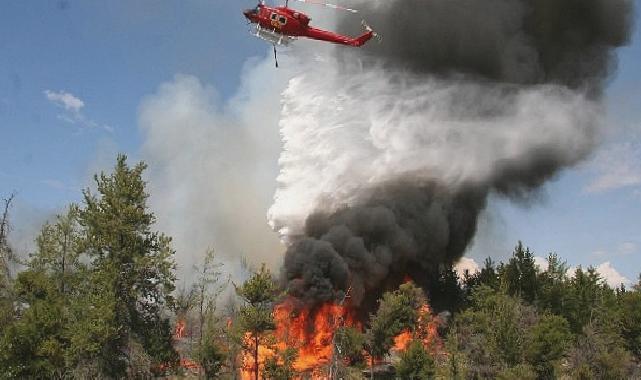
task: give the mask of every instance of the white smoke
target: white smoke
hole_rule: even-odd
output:
[[[291,74],[288,70],[274,70],[272,60],[252,60],[248,61],[238,93],[225,103],[214,88],[189,75],[177,75],[170,81],[159,86],[157,91],[142,101],[139,110],[139,124],[144,136],[142,159],[149,163],[148,175],[150,204],[156,215],[158,228],[174,238],[179,278],[188,282],[192,265],[200,262],[207,248],[215,248],[219,260],[225,263],[227,272],[239,273],[240,256],[255,264],[266,262],[273,267],[279,266],[283,247],[276,234],[269,227],[265,216],[275,190],[275,178],[278,171],[277,160],[281,147],[278,128],[279,95]],[[288,62],[287,57],[282,57],[283,63]]]
[[[399,178],[412,177],[417,183],[434,180],[452,189],[471,183],[487,184],[491,188],[504,163],[518,163],[524,166],[542,154],[552,157],[558,167],[574,164],[585,156],[595,143],[601,121],[600,105],[580,93],[559,85],[514,86],[459,80],[444,80],[376,67],[360,65],[356,59],[348,68],[331,60],[314,63],[314,69],[291,80],[283,95],[283,104],[280,126],[284,142],[277,193],[269,214],[271,223],[284,236],[300,234],[306,217],[319,209],[329,212],[345,205],[351,205],[369,189],[378,184]]]

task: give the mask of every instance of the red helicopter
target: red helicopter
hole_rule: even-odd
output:
[[[256,24],[255,30],[251,32],[256,36],[272,44],[274,48],[274,55],[276,67],[278,67],[278,63],[276,53],[276,45],[287,45],[293,40],[302,37],[344,45],[358,47],[362,46],[377,34],[363,21],[362,24],[365,29],[365,33],[357,37],[351,37],[320,29],[309,26],[310,19],[307,15],[303,13],[288,7],[288,0],[286,0],[284,7],[272,7],[266,6],[263,0],[254,8],[245,10],[243,14],[251,24]],[[309,2],[355,13],[358,12],[353,9],[341,7],[337,5],[322,3],[311,0],[297,0],[303,2]]]

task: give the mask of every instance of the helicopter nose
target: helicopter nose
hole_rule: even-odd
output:
[[[247,9],[248,10],[243,11],[243,13],[246,18],[251,20],[250,13],[251,15],[251,10]]]

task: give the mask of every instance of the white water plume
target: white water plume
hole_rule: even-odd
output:
[[[352,205],[369,189],[379,184],[410,176],[415,183],[434,181],[453,189],[465,185],[476,184],[508,193],[518,187],[530,188],[538,185],[561,167],[573,164],[584,157],[593,147],[601,121],[599,105],[582,94],[559,85],[516,86],[474,81],[439,79],[375,67],[363,68],[362,64],[338,68],[336,62],[315,63],[315,69],[291,80],[283,95],[283,104],[280,126],[285,148],[280,159],[281,168],[275,200],[269,214],[272,225],[285,236],[300,234],[307,216],[318,210],[331,211],[339,207]],[[537,165],[541,160],[553,162],[548,165]],[[512,180],[515,188],[503,182]]]

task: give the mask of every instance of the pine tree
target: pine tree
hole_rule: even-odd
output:
[[[141,162],[131,169],[126,162],[126,156],[119,154],[113,174],[108,175],[103,173],[94,177],[98,193],[94,194],[88,190],[84,191],[85,207],[80,210],[80,222],[85,231],[84,246],[92,264],[87,302],[82,306],[91,308],[84,313],[90,313],[97,308],[91,302],[99,302],[99,308],[106,308],[98,327],[103,330],[98,334],[104,340],[98,355],[99,366],[109,377],[124,377],[131,359],[130,352],[132,342],[139,343],[154,363],[169,363],[177,358],[171,344],[171,329],[168,320],[163,314],[172,301],[171,293],[174,289],[174,273],[173,251],[170,246],[171,238],[151,230],[155,217],[147,208],[147,195],[142,175],[147,165]],[[92,333],[91,329],[80,334]]]
[[[239,315],[241,328],[245,332],[248,339],[245,339],[245,349],[251,351],[254,361],[254,379],[259,380],[260,365],[258,355],[260,345],[263,341],[265,333],[275,328],[272,312],[273,302],[276,296],[277,288],[273,278],[269,270],[263,264],[258,272],[254,273],[252,277],[245,282],[241,287],[237,288],[237,294],[242,298],[245,303],[240,309]]]
[[[520,297],[528,303],[532,303],[537,298],[538,292],[537,269],[534,260],[534,256],[532,252],[519,241],[509,261],[501,269],[500,275],[508,294]]]
[[[435,365],[433,359],[425,349],[420,341],[413,340],[406,350],[400,354],[400,361],[397,366],[397,374],[401,379],[414,380],[426,380],[433,379],[435,374]]]
[[[567,320],[561,316],[551,315],[545,315],[531,328],[527,335],[526,344],[524,348],[526,357],[528,362],[536,371],[539,379],[552,379],[556,378],[554,369],[558,362],[566,353],[572,342],[572,337]]]
[[[540,273],[538,277],[539,287],[539,295],[537,301],[537,306],[554,314],[562,314],[564,309],[568,303],[568,294],[567,265],[565,262],[561,262],[557,254],[551,253],[547,259],[548,266],[546,270]]]
[[[621,307],[622,321],[621,325],[622,329],[622,335],[625,339],[627,348],[639,359],[641,359],[641,286],[637,285],[632,291],[627,291],[623,292],[619,295]]]
[[[62,377],[69,374],[66,355],[70,345],[67,332],[74,327],[70,323],[69,303],[71,298],[77,295],[77,276],[82,266],[79,261],[80,252],[79,245],[80,233],[77,222],[77,207],[71,206],[65,215],[58,215],[54,223],[46,222],[36,240],[37,248],[26,264],[27,269],[19,273],[15,282],[15,295],[19,305],[18,318],[9,325],[6,332],[0,340],[0,351],[4,352],[0,359],[1,366],[8,377],[46,377],[51,378]]]

